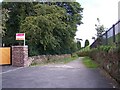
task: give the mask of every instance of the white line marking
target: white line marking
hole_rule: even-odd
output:
[[[19,68],[10,70],[0,73],[0,74],[4,74],[9,72],[16,71],[16,70],[24,68],[25,67],[21,67]]]
[[[49,66],[45,65],[48,67],[52,67],[59,68],[74,68],[74,67],[66,65],[53,65]]]

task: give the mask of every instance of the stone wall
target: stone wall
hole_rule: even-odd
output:
[[[28,58],[28,46],[12,46],[12,66],[16,66],[21,67],[29,66],[31,63],[30,59],[29,61]]]
[[[61,55],[42,55],[29,57],[29,61],[31,61],[33,63],[40,64],[45,62],[54,61],[60,60],[66,58],[70,58],[71,56],[71,54],[65,54]]]
[[[42,55],[36,56],[28,57],[28,46],[12,46],[12,66],[23,67],[25,67],[31,65],[33,63],[39,64],[51,61],[55,61],[60,60],[66,58],[70,58],[71,56],[71,54],[56,55]]]

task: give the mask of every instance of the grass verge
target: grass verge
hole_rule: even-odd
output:
[[[86,67],[91,68],[98,68],[98,64],[97,64],[92,60],[90,59],[92,58],[86,57],[83,58],[83,63]]]
[[[79,57],[73,57],[69,58],[65,58],[59,61],[58,63],[61,62],[59,63],[64,63],[65,64],[77,59]]]

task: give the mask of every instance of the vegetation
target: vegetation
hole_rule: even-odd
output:
[[[3,12],[4,15],[8,15],[8,17],[5,17],[5,22],[3,22],[4,27],[5,26],[4,30],[5,34],[3,37],[3,44],[4,42],[5,46],[18,45],[22,45],[23,43],[23,41],[16,41],[15,38],[15,34],[21,32],[26,34],[26,44],[30,45],[29,46],[29,55],[31,56],[43,54],[66,54],[75,52],[77,49],[77,45],[74,41],[74,37],[77,30],[77,25],[81,25],[82,24],[81,19],[82,21],[82,13],[83,9],[79,3],[75,2],[39,2],[19,2],[21,3],[13,2],[3,2],[2,5],[2,10],[3,10],[7,10],[8,12],[5,13],[4,11]]]
[[[103,45],[99,46],[100,47],[90,49],[90,47],[88,45],[87,47],[80,50],[81,51],[76,52],[78,56],[85,57],[83,56],[88,56],[92,54],[93,55],[96,53],[101,51],[104,52],[108,53],[109,51],[115,48],[115,46],[112,46]]]
[[[108,44],[112,46],[113,44],[114,46],[113,37],[113,36],[107,39],[108,40]],[[118,42],[116,43],[120,42],[120,33],[119,33],[115,35],[115,42]]]
[[[76,56],[72,56],[71,58],[65,58],[60,60],[52,61],[52,60],[49,62],[47,63],[60,63],[65,64],[77,59],[78,58],[77,54]]]
[[[80,57],[88,56],[90,49],[90,47],[88,46],[84,48],[80,48],[82,49],[78,51],[75,53]]]
[[[120,43],[120,32],[115,36],[118,43],[119,41]]]
[[[81,42],[79,41],[77,41],[77,47],[79,51],[81,48]]]
[[[97,32],[97,37],[100,37],[103,33],[104,31],[105,33],[105,29],[104,25],[101,25],[100,20],[101,19],[97,18],[98,24],[95,24],[95,27],[97,28],[95,28]]]
[[[89,40],[87,39],[86,38],[85,43],[84,47],[85,47],[89,46]]]
[[[83,63],[86,67],[91,68],[97,68],[98,66],[99,65],[95,63],[92,59],[88,57],[84,57],[83,59]]]
[[[119,61],[120,57],[120,46],[98,46],[100,47],[84,50],[79,50],[81,51],[77,52],[78,56],[83,57],[85,57],[83,61],[84,64],[88,67],[94,67],[94,63],[89,60],[91,60],[95,61],[98,65],[97,66],[95,65],[96,67],[99,66],[99,67],[104,69],[115,79],[120,83],[120,73],[119,75],[120,71],[119,72],[120,65]]]

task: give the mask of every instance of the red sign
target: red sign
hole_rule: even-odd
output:
[[[16,33],[16,40],[25,40],[25,33]]]

